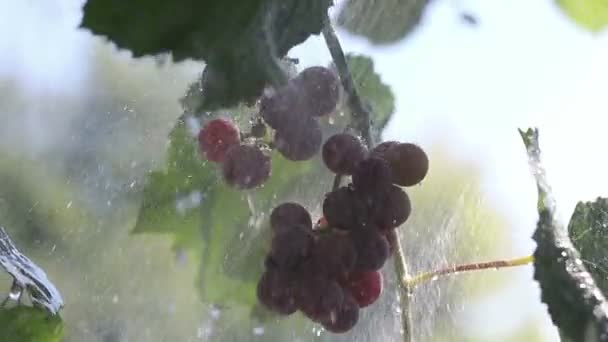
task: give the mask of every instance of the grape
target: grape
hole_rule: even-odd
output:
[[[429,159],[425,152],[418,146],[414,144],[408,143],[385,142],[377,146],[372,152],[372,154],[385,159],[390,165],[392,173],[392,179],[393,183],[403,186],[411,186],[420,183],[425,177],[428,171],[429,165]]]
[[[258,283],[257,290],[257,296],[259,301],[269,309],[283,315],[289,315],[293,313],[297,310],[296,295],[296,286],[294,281],[290,278],[288,274],[272,269],[264,272]]]
[[[411,203],[406,193],[400,188],[397,186],[391,185],[387,188],[381,188],[367,194],[366,195],[371,205],[370,210],[370,219],[380,230],[387,230],[395,228],[404,223],[408,218],[411,212]]]
[[[338,102],[340,95],[340,87],[338,78],[334,72],[327,68],[319,66],[313,66],[302,71],[297,77],[292,80],[292,83],[300,87],[302,98],[305,102],[306,112],[313,117],[326,115],[334,111]]]
[[[308,119],[293,125],[288,128],[284,128],[276,131],[274,141],[277,150],[286,158],[293,161],[301,161],[310,159],[318,152],[322,141],[322,130],[318,123],[313,119]]]
[[[238,129],[233,122],[223,119],[215,119],[206,123],[204,127],[200,131],[198,136],[199,146],[201,150],[205,155],[208,160],[216,162],[222,162],[224,159],[227,151],[232,147],[239,144],[240,140],[240,135]]]
[[[332,135],[324,144],[322,150],[322,157],[324,162],[328,169],[337,174],[352,174],[355,170],[357,164],[364,159],[366,151],[365,147],[361,143],[357,138],[349,134],[343,133]]]
[[[281,227],[287,227],[295,225],[301,225],[309,229],[312,229],[312,220],[308,211],[304,207],[297,203],[291,202],[283,203],[274,208],[270,216],[270,224],[273,230],[276,231]]]
[[[259,148],[248,145],[238,145],[229,149],[225,157],[222,170],[226,183],[240,189],[249,189],[259,186],[269,178],[271,171],[271,162],[270,157],[265,154]]]
[[[331,233],[326,235],[321,235],[319,239],[314,246],[312,250],[312,257],[318,268],[320,273],[330,277],[337,277],[352,270],[355,265],[356,259],[356,251],[352,240],[348,235],[337,233]]]
[[[260,115],[268,125],[274,129],[282,129],[301,114],[296,111],[300,107],[299,102],[299,90],[294,86],[289,84],[286,86],[278,89],[273,94],[265,95],[260,99]]]
[[[356,193],[350,187],[342,187],[327,194],[323,204],[323,214],[328,223],[331,227],[346,230],[352,230],[368,224],[370,219],[369,220],[368,212],[366,205]]]
[[[296,268],[301,261],[307,257],[310,253],[313,242],[313,238],[306,227],[302,226],[295,226],[288,229],[283,227],[272,239],[270,256],[273,262],[277,265],[279,269],[286,270],[292,270]]]
[[[349,273],[345,281],[341,282],[342,287],[351,294],[361,308],[365,307],[375,302],[379,297],[382,292],[383,287],[382,276],[380,272],[376,271],[355,271],[350,273]]]
[[[389,187],[391,184],[391,170],[388,163],[383,159],[375,157],[371,157],[362,161],[358,164],[352,177],[352,181],[355,188],[359,192],[371,192],[377,189],[383,189]]]
[[[324,328],[333,333],[343,333],[353,328],[357,323],[359,316],[359,307],[357,301],[347,292],[344,297],[342,304],[336,312],[327,319],[321,322]]]
[[[366,229],[360,229],[351,233],[357,253],[357,261],[355,267],[356,270],[366,271],[367,270],[380,270],[389,256],[389,245],[387,239],[379,231],[370,228]]]
[[[311,275],[299,281],[299,289],[296,302],[298,307],[307,317],[316,322],[324,321],[333,315],[338,311],[342,304],[344,296],[344,292],[338,283],[320,275]]]

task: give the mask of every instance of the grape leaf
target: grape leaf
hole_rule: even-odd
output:
[[[307,1],[287,0],[214,0],[201,1],[191,0],[157,1],[135,0],[131,1],[113,0],[88,0],[84,7],[84,16],[80,25],[95,34],[105,36],[121,48],[129,49],[135,57],[170,53],[174,61],[189,59],[203,60],[207,63],[203,85],[210,88],[209,95],[205,97],[205,106],[208,110],[235,105],[242,100],[250,100],[260,95],[265,84],[281,76],[281,71],[277,69],[278,59],[282,57],[294,46],[303,42],[311,35],[320,33],[331,0],[311,0]]]
[[[608,295],[608,199],[603,198],[599,198],[592,202],[579,202],[576,207],[572,216],[568,227],[568,231],[574,245],[580,253],[585,266],[590,272],[599,288],[601,289],[605,296]]]
[[[557,0],[558,6],[574,21],[579,25],[593,32],[598,32],[604,29],[608,26],[608,0]]]
[[[353,54],[347,54],[346,58],[351,74],[359,95],[365,104],[371,107],[372,132],[377,135],[382,131],[394,112],[395,108],[395,99],[392,91],[390,87],[382,81],[379,74],[374,69],[374,64],[371,58],[363,55]],[[350,116],[346,115],[339,116],[335,115],[331,117],[335,126],[343,127],[350,124]]]
[[[52,315],[43,309],[39,308],[19,305],[11,308],[0,308],[0,341],[23,342],[58,342],[63,341],[64,332],[62,318],[58,315]]]
[[[342,8],[337,20],[338,24],[354,34],[363,36],[370,40],[373,44],[388,44],[395,43],[401,40],[414,30],[419,23],[429,0],[348,0]]]
[[[370,105],[373,113],[372,122],[373,128],[378,131],[382,130],[395,110],[395,99],[390,86],[383,83],[380,77],[374,69],[374,64],[372,59],[363,55],[348,54],[346,57],[354,81],[360,95],[368,105]]]
[[[534,279],[538,281],[541,291],[541,301],[547,305],[548,311],[553,322],[558,328],[563,341],[608,341],[608,303],[585,266],[578,251],[574,246],[565,227],[555,218],[556,204],[552,191],[546,177],[546,173],[541,163],[539,140],[539,134],[537,129],[528,129],[527,131],[519,130],[527,150],[529,162],[536,181],[538,193],[537,207],[539,218],[533,238],[537,245],[534,255]]]

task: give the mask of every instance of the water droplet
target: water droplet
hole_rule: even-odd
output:
[[[13,301],[18,301],[20,298],[22,294],[22,288],[19,286],[13,286],[10,291],[8,295],[9,299]]]
[[[135,184],[136,186],[136,181],[132,181],[134,182],[131,182],[129,186],[130,188],[134,188]]]
[[[118,295],[114,295],[112,299],[112,303],[114,303],[114,304],[118,303],[119,299]]]
[[[70,209],[73,203],[72,201],[69,201],[66,206],[67,209]]]
[[[253,334],[257,336],[263,335],[265,332],[265,330],[263,326],[253,327]]]

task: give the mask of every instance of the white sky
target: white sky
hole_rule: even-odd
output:
[[[545,163],[565,221],[578,200],[590,200],[598,196],[608,196],[607,120],[608,112],[608,34],[593,35],[577,27],[549,0],[472,0],[459,2],[463,8],[478,16],[481,24],[475,28],[462,24],[452,1],[436,0],[424,19],[424,25],[403,43],[381,48],[371,46],[362,40],[340,31],[346,50],[371,55],[384,81],[391,85],[397,97],[397,111],[385,137],[430,144],[438,138],[449,137],[454,143],[454,152],[465,158],[481,160],[484,166],[484,182],[499,204],[513,215],[514,233],[521,252],[529,252],[534,247],[529,238],[534,226],[535,189],[528,172],[524,151],[516,127],[540,126]],[[87,35],[74,29],[79,19],[75,1],[63,0],[46,3],[33,0],[0,0],[0,78],[9,75],[18,78],[23,86],[69,92],[86,77]],[[319,39],[313,40],[294,51],[308,64],[326,63],[328,57]],[[526,301],[535,300],[528,290],[524,299],[516,290],[512,297],[507,296],[502,302],[513,300],[512,305],[525,305]]]

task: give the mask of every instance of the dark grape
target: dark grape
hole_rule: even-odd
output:
[[[292,270],[296,268],[300,262],[306,258],[310,254],[313,242],[313,238],[307,227],[299,226],[295,226],[288,229],[280,229],[278,233],[274,236],[272,240],[270,256],[279,269],[286,270]]]
[[[248,145],[238,145],[229,149],[225,157],[222,170],[226,183],[240,189],[247,189],[259,186],[269,178],[271,171],[271,161],[269,156],[256,147]]]
[[[341,282],[342,287],[351,294],[361,308],[365,307],[375,302],[379,297],[382,292],[383,287],[382,274],[378,271],[354,271],[349,273],[345,280]]]
[[[370,155],[376,157],[383,158],[383,157],[387,150],[393,146],[400,144],[400,142],[396,141],[386,141],[377,145],[370,151]]]
[[[403,186],[411,186],[420,183],[425,177],[428,171],[429,165],[429,160],[424,150],[415,144],[407,143],[386,142],[377,146],[371,153],[386,160],[391,167],[392,181],[396,184]]]
[[[355,188],[359,192],[371,192],[377,189],[381,189],[391,186],[391,170],[389,164],[383,159],[375,157],[370,157],[360,162],[357,166],[352,176],[352,181]]]
[[[343,333],[353,328],[357,323],[359,316],[359,307],[357,301],[347,292],[344,297],[342,304],[336,312],[327,319],[326,319],[321,322],[324,328],[333,333]]]
[[[267,124],[274,129],[285,129],[287,125],[288,125],[302,115],[298,110],[300,106],[299,102],[300,95],[297,87],[289,84],[286,86],[278,89],[274,93],[262,96],[260,103],[260,114],[266,124]]]
[[[377,189],[375,191],[366,194],[370,204],[371,204],[369,213],[371,222],[372,222],[381,230],[389,230],[397,227],[402,224],[408,219],[411,212],[411,203],[406,193],[400,188],[394,185],[390,185],[389,187]]]
[[[215,119],[206,123],[204,127],[200,131],[198,136],[199,146],[201,150],[205,155],[208,160],[216,162],[222,162],[224,159],[228,149],[240,143],[240,134],[236,125],[231,121],[223,119]]]
[[[291,202],[285,202],[274,208],[270,216],[270,224],[273,230],[276,231],[281,227],[290,227],[296,225],[300,225],[312,230],[312,220],[310,214],[304,207],[297,203]]]
[[[322,157],[324,162],[328,169],[337,174],[347,174],[349,175],[353,173],[358,163],[364,159],[366,152],[365,148],[357,138],[352,135],[344,133],[332,135],[324,144],[322,150]]]
[[[355,265],[356,259],[356,251],[352,240],[348,235],[339,233],[330,233],[326,235],[321,235],[315,244],[312,250],[312,257],[318,268],[319,272],[329,277],[337,277],[352,270]]]
[[[334,281],[320,275],[310,275],[300,281],[297,299],[297,306],[307,317],[316,322],[321,322],[327,319],[336,313],[342,305],[344,294],[343,289]]]
[[[305,101],[304,106],[308,114],[315,117],[326,115],[334,111],[338,102],[340,95],[340,87],[337,75],[331,70],[327,68],[319,66],[313,66],[304,70],[295,78],[290,82],[300,87],[301,95],[301,99]]]
[[[294,161],[301,161],[310,159],[319,151],[322,141],[322,132],[321,128],[316,120],[309,118],[290,127],[277,130],[275,134],[274,142],[277,149],[285,158]]]
[[[370,228],[353,231],[351,235],[353,239],[357,254],[357,259],[355,267],[356,270],[364,271],[369,270],[380,270],[389,256],[389,245],[387,239],[378,231]]]
[[[346,230],[352,230],[362,226],[366,226],[370,220],[366,205],[356,193],[350,187],[342,187],[327,194],[323,204],[323,214],[330,227]]]
[[[296,295],[296,285],[289,275],[276,270],[271,269],[264,272],[258,283],[257,292],[258,300],[269,309],[283,315],[288,315],[293,313],[297,310]]]

